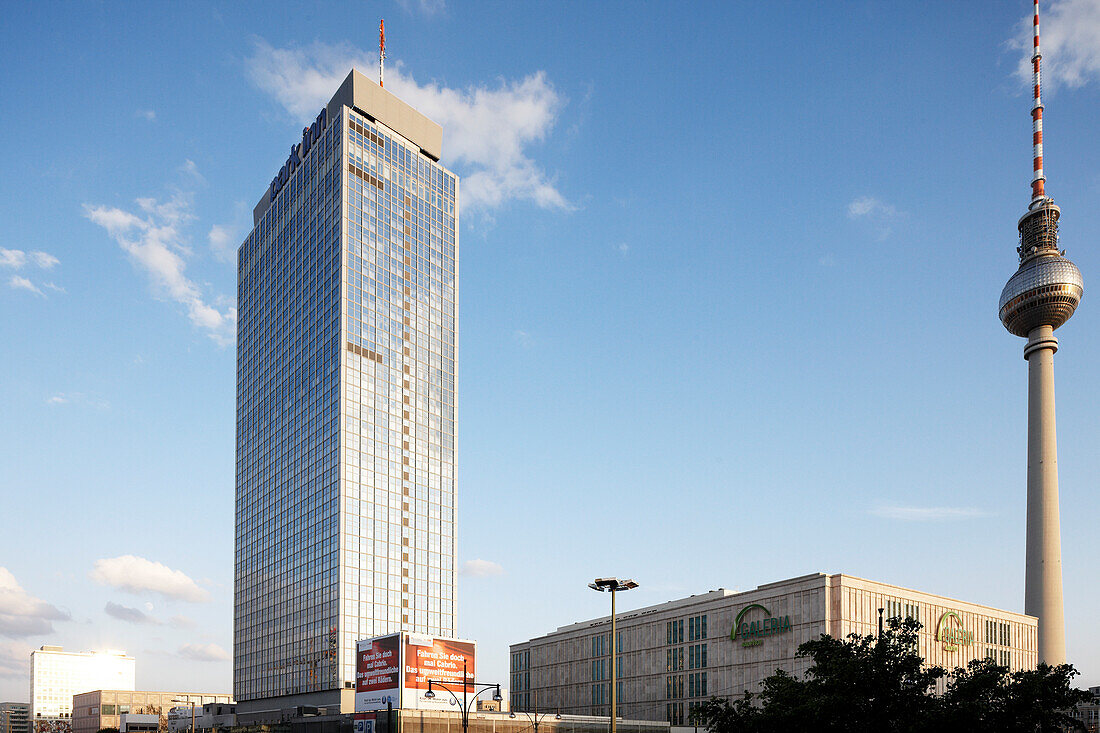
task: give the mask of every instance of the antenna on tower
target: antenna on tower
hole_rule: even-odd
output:
[[[379,45],[380,49],[379,66],[379,86],[384,88],[384,63],[386,55],[385,52],[385,42],[384,19],[380,19],[379,34]]]
[[[1043,107],[1041,99],[1041,70],[1039,7],[1039,0],[1034,0],[1034,15],[1033,19],[1034,35],[1034,49],[1032,58],[1033,68],[1034,103],[1032,108],[1033,128],[1033,161],[1032,200],[1030,208],[1036,207],[1046,199],[1045,188],[1045,177],[1043,167],[1043,131],[1042,127]]]

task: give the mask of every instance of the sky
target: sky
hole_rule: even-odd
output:
[[[841,572],[1010,610],[1023,611],[1027,377],[1022,345],[997,322],[997,296],[1016,266],[1017,221],[1030,199],[1029,1],[953,3],[466,3],[410,0],[396,3],[23,3],[8,8],[0,34],[0,114],[9,131],[0,171],[0,449],[0,700],[26,700],[29,650],[48,643],[75,650],[119,648],[136,657],[138,688],[231,690],[234,500],[235,250],[251,228],[251,210],[308,121],[353,65],[374,77],[378,17],[387,24],[386,87],[444,125],[443,163],[462,177],[458,408],[458,635],[479,641],[479,678],[507,683],[507,645],[607,612],[607,597],[586,587],[597,576],[633,577],[641,587],[619,598],[624,611],[721,587],[739,589],[813,572]],[[1100,685],[1099,452],[1100,309],[1087,291],[1077,315],[1060,330],[1056,365],[1067,644],[1082,685]],[[1062,208],[1062,245],[1089,282],[1100,275],[1100,136],[1100,0],[1054,0],[1043,7],[1046,188]]]

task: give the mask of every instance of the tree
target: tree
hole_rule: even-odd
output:
[[[917,633],[922,625],[911,619],[891,619],[881,637],[850,635],[844,641],[826,635],[800,645],[797,656],[813,661],[803,678],[797,678],[780,669],[764,680],[758,694],[747,692],[738,700],[713,699],[696,712],[695,720],[711,733],[825,733],[949,731],[1025,733],[1070,730],[1079,724],[1064,712],[1089,695],[1069,686],[1076,672],[1069,664],[1011,673],[987,660],[977,661],[948,675],[942,667],[925,667],[917,649]],[[946,693],[939,698],[933,694],[938,681],[947,677]]]
[[[945,730],[1008,733],[1060,733],[1067,730],[1085,730],[1084,724],[1067,714],[1077,703],[1090,701],[1089,693],[1071,687],[1072,679],[1079,673],[1069,664],[1054,666],[1041,664],[1035,669],[1009,673],[1007,668],[984,659],[971,661],[965,669],[956,669],[942,699],[941,720]]]

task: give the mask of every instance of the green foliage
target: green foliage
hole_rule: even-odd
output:
[[[1080,724],[1065,712],[1089,695],[1070,686],[1076,672],[1070,664],[1011,673],[988,660],[979,660],[948,674],[942,667],[925,667],[917,651],[917,633],[921,627],[917,621],[891,619],[881,638],[853,634],[843,641],[826,635],[800,645],[797,655],[812,662],[805,675],[799,679],[780,669],[763,681],[760,692],[731,701],[714,697],[696,713],[696,722],[712,733],[854,733],[866,731],[900,733],[967,731],[971,733],[1028,733],[1079,729]],[[947,681],[943,696],[933,694],[939,680]]]
[[[1040,733],[1085,730],[1084,725],[1067,713],[1078,703],[1087,701],[1091,698],[1087,692],[1071,688],[1072,679],[1078,672],[1070,665],[1050,666],[1042,663],[1035,670],[1023,670],[1012,673],[989,660],[973,660],[964,668],[955,671],[941,702],[940,718],[946,730],[1017,733]]]

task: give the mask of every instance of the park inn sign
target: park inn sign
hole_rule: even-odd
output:
[[[761,645],[766,637],[788,632],[791,630],[791,621],[789,615],[773,617],[770,611],[760,604],[751,604],[742,609],[738,614],[732,627],[730,637],[733,642],[740,640],[743,647],[749,647]],[[763,611],[764,617],[752,620],[746,620],[746,616],[753,610]]]

